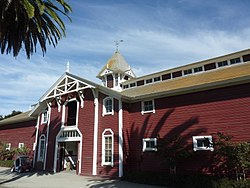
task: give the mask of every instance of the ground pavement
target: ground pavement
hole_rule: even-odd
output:
[[[83,188],[132,188],[161,188],[156,186],[137,184],[124,181],[99,178],[95,177],[91,177],[79,176],[73,173],[69,172],[62,172],[53,174],[42,172],[34,172],[18,173],[14,172],[11,173],[9,168],[0,167],[0,188],[58,188],[56,187],[63,188],[68,188],[72,187]]]

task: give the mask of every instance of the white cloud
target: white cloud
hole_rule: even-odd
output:
[[[240,14],[236,14],[234,19],[241,18],[238,23],[230,23],[232,16],[231,6],[224,6],[223,3],[210,2],[184,1],[172,2],[160,0],[156,1],[146,1],[142,3],[137,3],[130,1],[115,1],[112,3],[95,3],[92,1],[71,1],[73,6],[72,23],[66,23],[67,29],[67,37],[62,39],[56,48],[48,47],[47,54],[43,57],[40,52],[31,57],[28,61],[23,53],[15,59],[8,55],[0,55],[0,115],[9,113],[13,110],[23,110],[27,109],[29,105],[35,103],[44,93],[63,73],[66,69],[66,62],[70,62],[72,73],[98,83],[101,83],[95,77],[99,71],[115,51],[114,40],[124,39],[119,48],[122,54],[134,70],[138,77],[139,76],[169,68],[178,66],[244,49],[249,48],[250,34],[250,27],[244,23],[242,13],[247,19],[249,10],[244,11],[246,6],[237,8],[242,10]],[[235,24],[238,26],[231,29]],[[204,13],[206,7],[207,14]]]

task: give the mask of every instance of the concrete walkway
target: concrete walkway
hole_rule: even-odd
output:
[[[69,172],[63,172],[54,174],[34,172],[20,173],[11,173],[9,168],[0,167],[0,188],[5,188],[9,187],[14,188],[56,188],[66,188],[73,187],[82,188],[86,187],[91,188],[133,188],[133,187],[140,188],[161,188],[158,186],[154,186],[139,184],[132,183],[124,181],[116,180],[112,180],[95,177],[91,177],[79,176],[73,173]]]

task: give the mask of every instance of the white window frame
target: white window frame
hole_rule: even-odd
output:
[[[157,151],[157,138],[143,138],[142,143],[143,141],[143,152],[148,151]],[[154,142],[155,147],[147,147],[147,142]]]
[[[113,168],[114,164],[114,135],[113,131],[109,128],[110,129],[105,129],[102,134],[102,166],[112,166]],[[106,137],[111,137],[112,141],[111,156],[111,162],[106,162],[105,159],[105,138],[108,138]],[[105,134],[106,132],[110,132],[110,134]]]
[[[5,150],[6,150],[10,151],[11,147],[11,143],[7,143],[6,146]]]
[[[44,124],[48,122],[48,111],[46,108],[46,110],[42,112],[41,123],[42,124]]]
[[[18,146],[19,150],[20,149],[24,147],[24,143],[19,143]]]
[[[207,150],[214,151],[213,143],[212,138],[212,136],[210,135],[206,136],[193,136],[193,149],[194,151],[203,150]],[[197,139],[198,140],[200,139],[208,139],[210,143],[212,146],[208,147],[204,146],[202,147],[198,147]]]
[[[114,99],[111,97],[105,97],[103,100],[103,115],[102,113],[103,117],[105,115],[114,115]],[[111,103],[112,108],[111,106],[112,109],[111,112],[107,112],[107,109],[105,104],[107,100],[111,100],[112,104]]]
[[[38,160],[36,161],[39,161],[43,162],[45,158],[45,155],[46,151],[45,153],[46,147],[46,138],[44,134],[42,134],[39,139],[39,143],[38,156]],[[44,141],[44,146],[43,144],[44,148],[43,152],[44,152],[42,157],[41,154],[41,142]]]
[[[142,101],[141,104],[141,113],[142,115],[146,113],[155,113],[155,105],[154,100],[145,100],[147,101]],[[150,102],[148,101],[152,101],[152,106],[153,108],[154,109],[150,110],[145,111],[145,102]]]

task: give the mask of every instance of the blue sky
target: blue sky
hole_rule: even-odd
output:
[[[0,115],[4,115],[8,114],[13,110],[19,110],[24,111],[28,110],[30,105],[36,103],[39,99],[54,82],[65,72],[67,62],[70,61],[70,72],[95,82],[100,83],[95,77],[106,62],[112,55],[115,51],[115,46],[114,41],[122,39],[124,42],[120,44],[119,49],[138,77],[139,76],[190,63],[249,48],[250,34],[250,0],[244,0],[157,0],[82,0],[80,1],[70,0],[67,2],[73,7],[73,12],[71,15],[72,23],[65,19],[67,37],[60,40],[56,48],[48,47],[47,52],[43,58],[39,48],[37,53],[32,56],[30,60],[26,60],[24,49],[17,58],[5,54],[0,56]]]

